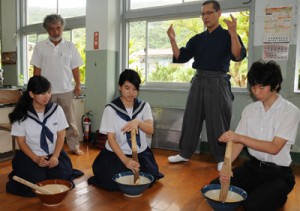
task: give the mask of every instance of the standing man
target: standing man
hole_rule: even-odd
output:
[[[52,14],[45,17],[43,24],[43,28],[47,31],[49,38],[36,44],[32,57],[31,63],[34,67],[34,75],[41,75],[47,78],[52,83],[52,97],[51,101],[61,105],[65,113],[69,126],[67,130],[66,139],[69,147],[74,154],[79,155],[83,155],[84,153],[79,146],[79,133],[76,125],[73,104],[74,95],[79,96],[81,91],[79,66],[83,65],[83,62],[78,51],[73,43],[65,40],[61,37],[65,26],[65,20],[60,15]],[[72,78],[75,82],[75,86],[74,88]]]
[[[177,162],[188,161],[194,152],[198,143],[204,119],[206,123],[208,143],[211,152],[214,158],[218,162],[217,169],[222,169],[225,150],[225,145],[218,142],[218,139],[223,132],[229,130],[231,118],[233,96],[231,92],[229,71],[230,60],[236,61],[240,61],[244,59],[246,55],[246,50],[241,40],[236,31],[237,21],[231,14],[231,20],[224,20],[228,27],[228,30],[223,29],[218,22],[221,15],[221,10],[220,5],[217,1],[211,0],[203,3],[202,6],[201,17],[207,29],[205,32],[196,35],[189,40],[185,47],[179,49],[176,42],[174,30],[172,24],[168,29],[167,33],[169,37],[173,52],[173,62],[178,63],[184,63],[194,58],[193,68],[197,70],[191,85],[187,101],[183,120],[182,131],[179,144],[180,153],[175,156],[171,156],[167,159],[173,163]]]

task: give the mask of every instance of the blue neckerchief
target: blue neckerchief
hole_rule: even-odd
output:
[[[49,149],[46,138],[47,139],[48,137],[48,139],[52,144],[54,140],[54,135],[46,125],[46,123],[48,119],[56,110],[58,106],[57,104],[53,103],[48,103],[45,108],[44,114],[44,118],[43,122],[40,121],[38,116],[32,104],[29,107],[27,113],[29,118],[33,119],[34,120],[39,124],[43,127],[42,128],[40,138],[40,146],[49,156]]]
[[[143,109],[146,103],[146,102],[139,100],[136,98],[135,97],[133,109],[132,118],[129,116],[124,105],[121,100],[120,97],[118,97],[110,103],[106,105],[112,107],[116,112],[119,117],[128,122],[129,121],[136,118],[136,117]],[[130,132],[126,132],[127,143],[129,144],[130,148],[132,147],[131,142],[131,134]],[[141,145],[140,140],[140,129],[136,135],[137,144],[140,148]]]

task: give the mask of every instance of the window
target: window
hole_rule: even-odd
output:
[[[79,28],[71,30],[66,30],[63,32],[63,36],[65,40],[72,41],[75,45],[79,52],[84,63],[80,68],[81,82],[83,84],[85,84],[85,69],[86,71],[85,65],[85,28]],[[29,64],[33,53],[34,47],[36,43],[46,39],[48,38],[48,34],[44,33],[42,34],[31,34],[26,36],[26,40],[28,40],[26,47],[27,56],[26,65],[28,67],[28,71],[27,73],[29,79],[33,74],[33,66]]]
[[[166,32],[171,23],[176,33],[176,38],[178,47],[183,47],[192,36],[205,30],[203,23],[199,16],[200,13],[201,3],[182,3],[178,6],[166,6],[160,7],[164,2],[168,2],[173,5],[175,1],[153,1],[162,3],[156,8],[133,10],[133,8],[137,8],[138,1],[131,1],[130,8],[126,13],[124,17],[127,24],[127,32],[128,36],[126,52],[127,57],[126,59],[128,67],[136,70],[141,76],[143,84],[151,86],[152,84],[177,85],[189,83],[195,72],[192,66],[193,61],[191,59],[188,63],[182,64],[176,64],[172,63],[172,57],[173,55],[169,39]],[[230,14],[237,18],[238,22],[238,26],[237,30],[247,50],[248,49],[250,21],[250,10],[244,7],[240,9],[236,8],[236,4],[232,4],[232,8],[223,8],[220,23],[223,28],[228,29],[222,19],[230,18]],[[247,86],[246,76],[248,68],[248,57],[241,62],[231,62],[230,69],[232,87],[243,88]],[[145,2],[144,7],[148,7]],[[177,11],[181,11],[179,14]]]
[[[38,23],[42,23],[43,20],[46,15],[56,13],[61,15],[65,18],[68,18],[81,16],[85,16],[86,6],[86,0],[49,0],[45,1],[37,0],[27,0],[27,17],[26,22],[27,20],[27,25]]]
[[[182,3],[182,0],[130,0],[130,9],[136,9],[152,7],[160,6],[169,5],[175,4]]]
[[[64,39],[73,42],[77,48],[84,62],[84,65],[80,67],[81,78],[80,79],[83,85],[85,82],[85,43],[85,22],[86,0],[50,0],[46,1],[34,0],[28,0],[26,1],[20,1],[20,7],[22,12],[21,17],[22,17],[20,29],[20,49],[18,53],[21,58],[21,63],[19,73],[19,84],[22,85],[27,82],[29,78],[33,75],[33,68],[30,62],[35,44],[40,41],[47,39],[48,37],[47,33],[43,30],[42,25],[43,20],[46,15],[56,13],[61,15],[66,21],[66,25],[63,34]]]
[[[162,6],[169,5],[181,4],[187,2],[198,2],[201,0],[130,0],[130,9],[137,9],[146,8]]]
[[[149,21],[133,22],[129,24],[129,67],[138,71],[142,77],[142,81],[147,82],[189,82],[191,79],[195,71],[192,67],[192,60],[185,64],[172,64],[172,58],[173,54],[170,45],[169,39],[166,35],[166,31],[172,22],[178,33],[177,41],[178,40],[178,45],[184,45],[187,40],[192,37],[197,29],[203,28],[203,24],[199,20],[199,18],[192,18],[190,19],[184,19],[160,21]],[[186,26],[189,24],[190,28]],[[148,33],[146,37],[146,32]]]
[[[296,56],[295,75],[294,88],[294,92],[295,92],[299,93],[300,91],[300,44],[299,39],[298,39],[297,50]],[[300,36],[298,32],[298,37]]]

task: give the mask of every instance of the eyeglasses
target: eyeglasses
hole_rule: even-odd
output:
[[[201,13],[201,17],[208,16],[209,16],[217,11],[206,11],[208,12],[203,12]]]

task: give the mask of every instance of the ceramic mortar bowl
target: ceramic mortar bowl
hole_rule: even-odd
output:
[[[33,190],[34,192],[41,201],[44,204],[48,206],[55,206],[60,204],[66,196],[71,189],[72,189],[73,185],[72,183],[66,180],[56,179],[49,179],[51,180],[46,180],[36,183],[36,185],[41,186],[49,191],[53,193],[54,194],[44,194],[36,190]]]
[[[154,178],[151,174],[140,172],[140,179],[139,184],[134,184],[134,175],[132,171],[128,171],[126,172],[122,172],[117,174],[112,178],[117,184],[119,188],[125,196],[130,197],[136,197],[141,196],[145,189],[147,189],[152,182],[153,182]]]
[[[218,200],[220,193],[221,185],[219,184],[209,184],[201,189],[201,192],[204,197],[209,205],[212,207],[214,211],[233,211],[238,209],[246,199],[247,197],[247,192],[242,189],[238,187],[230,185],[228,194],[227,198],[225,202],[222,202]]]

